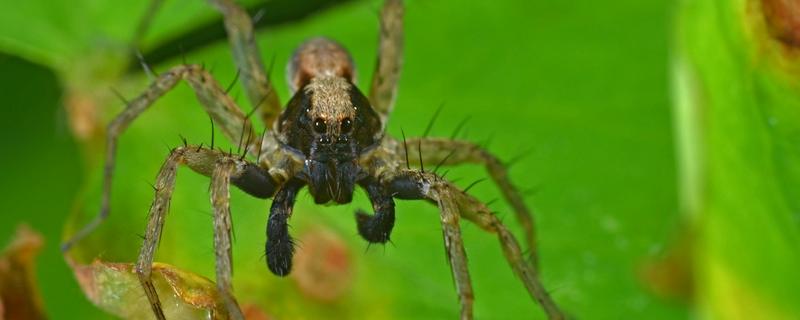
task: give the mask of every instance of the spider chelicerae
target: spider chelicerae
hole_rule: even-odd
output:
[[[211,178],[211,198],[214,214],[214,243],[216,259],[216,283],[229,318],[242,319],[242,314],[232,292],[231,216],[229,205],[229,188],[232,184],[254,197],[273,200],[267,225],[266,258],[268,269],[277,276],[286,276],[291,271],[294,244],[287,225],[298,192],[306,186],[317,204],[343,204],[351,202],[356,185],[363,188],[371,201],[374,214],[357,211],[355,215],[359,234],[370,243],[387,243],[395,221],[394,199],[426,200],[439,207],[446,251],[461,306],[461,318],[472,319],[473,294],[459,223],[464,218],[497,235],[508,263],[533,298],[540,303],[550,319],[565,318],[538,280],[533,220],[519,193],[509,180],[506,167],[493,155],[478,145],[467,141],[426,137],[397,140],[385,134],[386,123],[393,108],[402,61],[404,8],[401,0],[386,0],[380,14],[380,32],[377,64],[368,95],[364,95],[355,85],[355,69],[349,53],[334,41],[324,38],[309,39],[296,50],[286,70],[292,96],[284,110],[264,68],[254,37],[252,19],[231,0],[211,0],[212,5],[222,13],[236,65],[248,98],[266,126],[262,135],[257,134],[247,116],[202,66],[183,64],[159,76],[144,93],[127,103],[127,107],[108,127],[103,196],[100,215],[64,245],[65,250],[89,233],[107,217],[118,137],[139,115],[183,79],[190,85],[206,111],[225,136],[243,149],[241,155],[201,145],[187,145],[173,149],[157,175],[155,198],[150,208],[148,224],[135,269],[156,318],[165,318],[151,275],[153,261],[175,184],[177,167],[182,165]],[[484,204],[424,166],[458,165],[462,163],[481,163],[512,207],[525,232],[529,252],[526,256],[514,236]]]

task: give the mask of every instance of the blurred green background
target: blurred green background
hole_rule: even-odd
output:
[[[511,169],[512,180],[529,195],[526,200],[537,218],[543,281],[561,307],[578,319],[681,319],[693,314],[689,301],[699,302],[702,315],[733,318],[716,311],[714,290],[699,290],[700,298],[691,297],[691,278],[679,271],[687,267],[708,270],[692,243],[707,225],[689,203],[698,196],[696,180],[706,178],[689,169],[706,164],[696,153],[706,147],[704,130],[693,127],[699,112],[677,108],[673,120],[670,74],[678,61],[708,60],[699,65],[715,65],[717,57],[686,48],[711,47],[728,25],[709,28],[709,17],[725,17],[756,1],[707,1],[718,5],[701,6],[692,1],[640,0],[592,1],[469,1],[411,0],[407,2],[405,63],[395,111],[388,127],[391,134],[421,135],[438,105],[445,105],[431,135],[448,137],[463,118],[471,118],[462,137],[479,143],[492,136],[490,149],[504,160],[531,151]],[[53,318],[102,319],[112,317],[95,308],[82,294],[57,248],[69,216],[84,222],[99,209],[102,128],[124,106],[110,93],[112,87],[130,99],[142,91],[149,81],[140,70],[128,70],[130,44],[147,2],[0,1],[0,86],[2,93],[0,128],[6,140],[2,158],[0,239],[9,239],[18,223],[27,223],[44,234],[47,244],[38,261],[38,279],[47,313]],[[352,268],[347,291],[332,301],[313,300],[292,278],[279,279],[267,271],[262,254],[269,201],[253,199],[236,190],[231,194],[236,238],[234,283],[240,303],[254,303],[276,318],[456,318],[458,301],[445,257],[436,208],[424,203],[400,202],[392,246],[369,248],[357,235],[352,214],[356,208],[370,208],[362,192],[352,204],[336,207],[315,207],[306,194],[299,199],[292,221],[293,232],[300,237],[326,229],[345,243]],[[151,184],[170,147],[180,145],[180,134],[192,143],[209,142],[209,121],[187,86],[181,84],[130,127],[120,141],[110,220],[80,248],[85,256],[120,262],[135,261],[152,195]],[[299,19],[260,29],[258,39],[264,59],[276,63],[272,74],[284,102],[288,98],[283,69],[294,48],[309,36],[326,35],[350,48],[363,86],[368,85],[375,59],[379,1],[348,1]],[[213,246],[207,178],[181,169],[157,260],[213,278]],[[509,269],[494,236],[464,222],[465,241],[476,295],[475,314],[480,319],[544,319],[544,315]],[[167,0],[138,46],[144,53],[219,17],[205,2],[193,0]],[[752,247],[744,253],[763,252],[763,247],[778,248],[763,254],[772,265],[797,266],[798,220],[789,213],[788,219],[763,223],[764,227],[739,238]],[[735,290],[751,293],[730,298],[759,297],[768,301],[778,318],[798,318],[796,280],[787,282],[761,280],[772,270],[765,266],[763,272],[744,272],[747,284],[760,284],[755,292],[747,285]],[[226,41],[218,41],[184,53],[187,62],[206,64],[224,87],[236,76]],[[486,175],[480,166],[464,166],[449,173],[462,187]],[[485,202],[500,196],[493,184],[484,182],[470,191]],[[492,206],[521,238],[521,233],[507,204],[498,201]],[[763,244],[758,237],[778,228],[788,236]],[[184,59],[178,54],[152,67],[161,72]],[[746,40],[718,55],[745,56]],[[718,265],[733,261],[732,275],[740,274],[736,262],[749,259],[729,256]],[[751,75],[718,76],[736,82]],[[733,225],[748,224],[747,211]],[[713,287],[722,282],[714,279],[698,283]],[[774,177],[755,173],[755,179],[773,181]],[[796,99],[796,91],[787,89],[780,94]],[[714,240],[701,247],[715,253]],[[767,217],[783,208],[758,212]],[[678,75],[679,89],[689,81]],[[244,95],[237,84],[230,94]],[[725,66],[707,72],[728,72]],[[251,107],[240,97],[244,109]]]

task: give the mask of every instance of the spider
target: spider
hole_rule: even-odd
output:
[[[182,80],[190,85],[205,110],[227,138],[244,148],[240,155],[207,146],[185,144],[173,149],[159,171],[155,185],[155,196],[149,211],[147,228],[135,269],[156,318],[166,319],[151,277],[152,265],[175,184],[177,168],[182,165],[211,178],[210,192],[214,215],[214,243],[216,263],[216,283],[230,319],[243,319],[232,290],[231,215],[229,207],[229,189],[231,184],[256,198],[273,199],[267,224],[265,252],[268,269],[277,276],[285,276],[291,272],[294,243],[287,226],[298,191],[307,187],[316,204],[345,204],[351,202],[356,185],[365,190],[375,213],[355,212],[358,233],[369,243],[385,244],[389,240],[395,221],[395,199],[428,201],[438,206],[446,251],[459,299],[462,319],[472,319],[473,293],[459,223],[462,217],[497,235],[507,261],[533,298],[541,304],[550,318],[565,318],[538,280],[532,218],[520,195],[510,182],[505,166],[493,155],[480,146],[466,141],[437,138],[415,138],[398,140],[387,135],[385,129],[393,108],[402,61],[404,8],[401,0],[386,0],[380,14],[380,32],[377,64],[368,96],[356,88],[356,71],[349,53],[339,44],[326,38],[313,38],[300,45],[288,65],[287,76],[292,96],[284,110],[266,72],[255,42],[251,18],[231,0],[211,0],[212,5],[222,14],[235,62],[249,101],[254,105],[266,127],[262,135],[255,134],[250,119],[203,66],[185,64],[173,68],[157,77],[147,90],[127,105],[108,127],[102,204],[99,215],[64,245],[65,250],[89,233],[107,217],[118,138],[131,123],[160,97]],[[482,163],[512,206],[525,231],[531,256],[525,257],[516,238],[487,206],[433,171],[425,171],[425,165],[456,165],[462,163]]]

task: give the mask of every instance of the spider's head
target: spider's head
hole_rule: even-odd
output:
[[[372,108],[368,100],[353,83],[353,67],[345,50],[329,40],[319,38],[310,41],[299,48],[289,68],[290,79],[297,90],[279,119],[277,127],[282,143],[303,153],[306,159],[302,178],[308,182],[310,192],[317,203],[326,203],[332,201],[339,203],[347,203],[351,201],[359,169],[357,163],[358,156],[365,150],[377,144],[380,140],[382,131],[379,117]]]

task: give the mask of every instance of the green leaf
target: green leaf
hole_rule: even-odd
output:
[[[679,96],[676,110],[682,142],[686,208],[698,232],[695,256],[700,309],[711,318],[754,318],[789,319],[799,317],[800,278],[792,276],[800,267],[800,192],[800,86],[798,49],[774,36],[767,24],[775,17],[766,15],[762,5],[777,1],[685,1],[681,3],[679,19],[679,52],[675,71]]]
[[[124,319],[145,319],[153,316],[148,299],[142,299],[142,288],[132,263],[109,263],[96,261],[88,265],[80,265],[72,264],[76,277],[90,301],[102,309],[114,315]],[[153,267],[152,280],[161,301],[164,313],[169,319],[225,319],[227,314],[216,290],[216,286],[211,280],[189,273],[168,265],[156,263]]]
[[[608,3],[586,0],[554,3],[516,0],[499,3],[469,3],[458,1],[412,1],[408,2],[405,63],[397,105],[388,129],[391,134],[421,135],[438,104],[447,103],[431,135],[447,137],[466,115],[473,119],[467,126],[470,140],[481,141],[493,134],[492,151],[507,160],[532,147],[534,153],[514,166],[511,179],[523,189],[536,188],[540,191],[526,200],[536,213],[544,281],[562,307],[577,318],[674,318],[686,315],[685,307],[666,304],[647,294],[633,275],[642,261],[658,254],[678,221],[666,69],[669,2],[629,0]],[[451,318],[458,314],[458,302],[444,253],[438,211],[427,203],[400,202],[392,246],[369,248],[356,234],[353,210],[371,207],[362,194],[352,205],[321,208],[302,195],[291,223],[300,244],[298,255],[307,250],[324,266],[344,261],[346,268],[319,267],[340,292],[331,298],[304,284],[302,268],[291,278],[278,278],[268,272],[263,259],[264,232],[269,201],[255,200],[235,190],[231,199],[236,240],[234,251],[234,289],[241,305],[253,304],[275,318]],[[15,30],[26,21],[7,12],[0,15],[0,46],[56,68],[67,87],[94,102],[98,117],[88,120],[100,129],[123,107],[107,90],[113,86],[130,100],[148,85],[145,75],[121,78],[121,53],[137,23],[132,12],[142,12],[144,4],[131,8],[85,10],[80,2],[45,8],[45,3],[20,5],[20,12],[38,22],[31,30]],[[75,261],[85,266],[98,257],[106,262],[130,263],[136,260],[153,191],[149,185],[170,148],[180,144],[179,133],[193,143],[210,142],[209,122],[188,87],[181,85],[135,122],[120,140],[111,218],[75,251]],[[310,36],[325,35],[338,40],[351,50],[357,65],[362,90],[368,85],[375,59],[378,1],[352,3],[304,21],[286,25],[258,35],[265,62],[275,57],[276,70],[282,70],[295,47]],[[214,260],[207,178],[181,169],[157,259],[189,273],[213,279]],[[505,261],[494,236],[464,222],[465,241],[475,288],[477,318],[545,318],[540,308],[531,300]],[[204,3],[168,0],[161,23],[173,25],[154,28],[152,39],[163,39],[214,14]],[[101,187],[98,150],[87,140],[88,181],[66,230],[73,230],[97,212]],[[205,63],[225,87],[236,74],[226,42],[185,55],[189,63]],[[448,177],[462,178],[461,187],[486,175],[480,167],[468,166],[452,170]],[[498,202],[493,207],[518,236],[522,236],[508,205]],[[500,196],[491,184],[483,183],[469,191],[485,201]],[[288,98],[281,73],[272,72],[284,102]],[[178,58],[152,67],[162,70],[182,62]],[[113,45],[99,46],[98,38],[113,39]],[[334,245],[312,253],[317,243]],[[195,6],[205,14],[191,16]],[[238,84],[230,94],[241,96]]]

